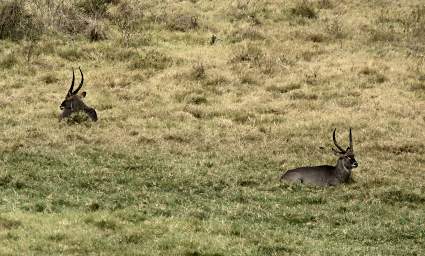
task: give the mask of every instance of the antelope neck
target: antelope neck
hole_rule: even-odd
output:
[[[340,157],[337,161],[336,167],[335,168],[340,171],[337,171],[337,176],[342,180],[346,180],[351,174],[351,169],[348,168],[344,166],[343,161]]]

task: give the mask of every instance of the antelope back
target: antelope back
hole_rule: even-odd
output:
[[[281,180],[286,180],[290,182],[297,182],[321,186],[328,186],[341,184],[349,181],[351,176],[351,170],[359,165],[358,164],[354,157],[354,152],[352,142],[352,136],[351,129],[350,127],[349,140],[350,146],[345,150],[336,142],[335,135],[336,129],[334,130],[333,135],[333,141],[335,145],[338,150],[332,148],[333,152],[338,156],[338,158],[336,166],[324,165],[320,166],[306,167],[302,167],[290,170],[289,170],[281,176]]]

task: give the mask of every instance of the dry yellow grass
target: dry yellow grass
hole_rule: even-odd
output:
[[[2,197],[0,223],[0,254],[13,254],[204,255],[344,255],[351,254],[420,255],[425,237],[423,205],[425,188],[425,87],[424,44],[425,9],[421,1],[305,1],[304,6],[301,1],[146,1],[136,4],[127,28],[123,24],[124,16],[117,11],[129,1],[112,1],[103,17],[84,13],[83,4],[97,1],[67,1],[63,4],[52,4],[62,12],[52,17],[46,1],[39,0],[26,4],[25,9],[46,25],[45,31],[35,42],[33,53],[28,61],[29,40],[10,41],[7,37],[0,40],[0,189]],[[354,183],[335,188],[319,189],[278,184],[278,176],[284,170],[303,165],[333,164],[331,132],[337,127],[339,141],[346,146],[348,127],[353,127],[354,146],[359,166],[354,172]],[[59,106],[69,88],[72,68],[82,67],[85,77],[86,102],[97,109],[99,122],[58,122]],[[107,39],[93,42],[85,27],[77,27],[71,32],[61,17],[75,18],[78,25],[99,23]],[[214,33],[219,39],[213,46],[209,42]],[[78,14],[74,17],[68,6]]]

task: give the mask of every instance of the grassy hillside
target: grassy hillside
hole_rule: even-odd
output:
[[[425,239],[425,7],[422,1],[342,1],[326,0],[308,1],[248,0],[226,1],[93,0],[59,1],[35,0],[31,1],[1,1],[0,10],[0,255],[374,255],[423,255]],[[337,128],[337,138],[341,145],[348,145],[348,127],[353,127],[354,150],[360,166],[353,171],[353,183],[329,188],[282,185],[277,178],[284,170],[305,165],[333,164],[337,161],[331,152],[333,128]],[[59,106],[71,84],[72,69],[81,66],[85,76],[86,103],[97,110],[100,121],[93,123],[82,114],[58,123]]]

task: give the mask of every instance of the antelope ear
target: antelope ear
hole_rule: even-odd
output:
[[[83,99],[86,95],[86,92],[85,91],[80,94]]]

